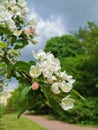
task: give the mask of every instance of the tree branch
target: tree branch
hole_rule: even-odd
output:
[[[29,77],[24,73],[20,71],[17,71],[19,74],[25,78],[30,82],[32,81],[28,78],[31,78]],[[12,65],[16,64],[7,56],[9,55],[6,55],[6,58]]]

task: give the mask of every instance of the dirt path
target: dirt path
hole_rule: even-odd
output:
[[[39,116],[35,115],[37,116],[33,115],[30,115],[24,114],[24,116],[30,119],[38,124],[43,127],[47,129],[48,130],[98,130],[98,128],[94,128],[84,127],[78,126],[71,124],[66,123],[59,121],[46,119],[45,117],[41,116],[37,115]]]

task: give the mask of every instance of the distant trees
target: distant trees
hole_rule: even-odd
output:
[[[46,48],[45,46],[45,51],[50,51],[55,55],[60,58],[62,65],[62,69],[66,68],[66,69],[68,73],[73,75],[76,79],[76,81],[75,88],[79,90],[81,94],[82,94],[85,96],[97,96],[98,90],[97,86],[98,86],[98,48],[98,25],[93,22],[89,22],[87,27],[85,28],[81,28],[76,32],[72,34],[66,35],[64,35],[60,37],[55,37],[47,41]]]
[[[74,123],[89,124],[98,124],[98,108],[95,106],[98,106],[98,24],[97,24],[93,22],[88,22],[88,23],[87,27],[83,28],[79,28],[79,30],[78,31],[68,35],[64,35],[60,37],[55,37],[48,40],[45,49],[45,51],[50,51],[60,59],[62,66],[62,70],[66,69],[67,73],[68,73],[74,76],[76,80],[75,85],[74,83],[74,88],[79,91],[81,95],[85,97],[85,100],[83,101],[76,102],[76,106],[71,110],[67,112],[60,112],[62,111],[58,110],[59,119],[64,120],[68,122]]]
[[[88,73],[90,78],[88,82],[89,85],[91,83],[90,87],[92,85],[95,91],[94,90],[94,94],[93,96],[97,95],[98,91],[97,87],[98,89],[98,59],[97,61],[98,57],[98,25],[96,23],[92,22],[88,22],[88,24],[87,28],[80,28],[78,32],[75,35],[79,40],[82,46],[85,50],[85,55],[87,58],[85,65],[86,66],[85,69],[86,69]],[[96,94],[96,90],[97,88],[97,92]]]
[[[46,48],[45,46],[45,51],[48,51],[46,52],[51,51],[55,56],[59,57],[63,57],[61,58],[66,57],[73,56],[73,57],[77,55],[77,54],[81,54],[83,52],[83,48],[82,50],[79,40],[75,37],[69,34],[70,35],[64,35],[60,37],[55,37],[47,41]]]

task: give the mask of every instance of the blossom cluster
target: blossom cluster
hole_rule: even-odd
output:
[[[35,32],[34,25],[35,24],[33,18],[30,22],[26,23],[26,16],[29,10],[27,7],[27,2],[26,4],[25,0],[0,0],[0,25],[4,26],[2,27],[7,27],[12,33],[13,31],[13,34],[17,36],[21,35],[21,34],[23,31],[28,38],[30,34],[32,38],[32,36]]]
[[[13,31],[17,29],[16,24],[15,26],[15,21],[13,19],[17,17],[18,15],[20,19],[25,20],[26,15],[28,12],[28,8],[26,6],[26,2],[23,0],[17,0],[19,1],[13,0],[8,1],[10,0],[1,0],[0,3],[0,23],[1,23],[5,26],[9,27],[9,29]]]
[[[25,0],[0,0],[0,27],[1,31],[0,40],[0,61],[2,61],[2,57],[4,56],[6,50],[6,53],[11,60],[16,61],[19,56],[21,52],[21,48],[20,50],[19,47],[24,47],[27,42],[28,45],[29,41],[33,43],[34,44],[37,42],[33,40],[33,39],[36,34],[35,29],[35,23],[34,19],[29,20],[31,21],[26,21],[26,17],[28,12],[27,3],[26,4]],[[16,46],[17,50],[14,49]],[[23,39],[23,43],[22,41]],[[5,46],[7,47],[4,47]]]
[[[63,96],[65,93],[65,97],[63,98],[62,99],[60,104],[61,106],[64,110],[68,110],[74,106],[74,100],[70,98],[69,92],[70,92],[73,86],[73,83],[76,81],[71,77],[73,76],[68,75],[64,70],[62,73],[61,68],[61,67],[59,59],[55,58],[53,54],[49,52],[50,53],[46,53],[42,50],[39,50],[38,53],[32,52],[34,57],[34,58],[38,60],[38,64],[37,62],[36,65],[32,65],[30,69],[30,75],[33,79],[37,79],[40,77],[38,76],[43,76],[45,85],[46,83],[50,85],[50,88],[53,94],[58,95],[63,93]],[[33,87],[34,89],[34,84]]]

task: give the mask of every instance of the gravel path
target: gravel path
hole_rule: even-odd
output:
[[[43,127],[47,129],[48,130],[98,130],[98,128],[96,128],[84,127],[71,124],[65,123],[60,121],[54,120],[50,120],[42,116],[36,115],[30,115],[24,114],[24,116],[30,119],[38,124]]]

